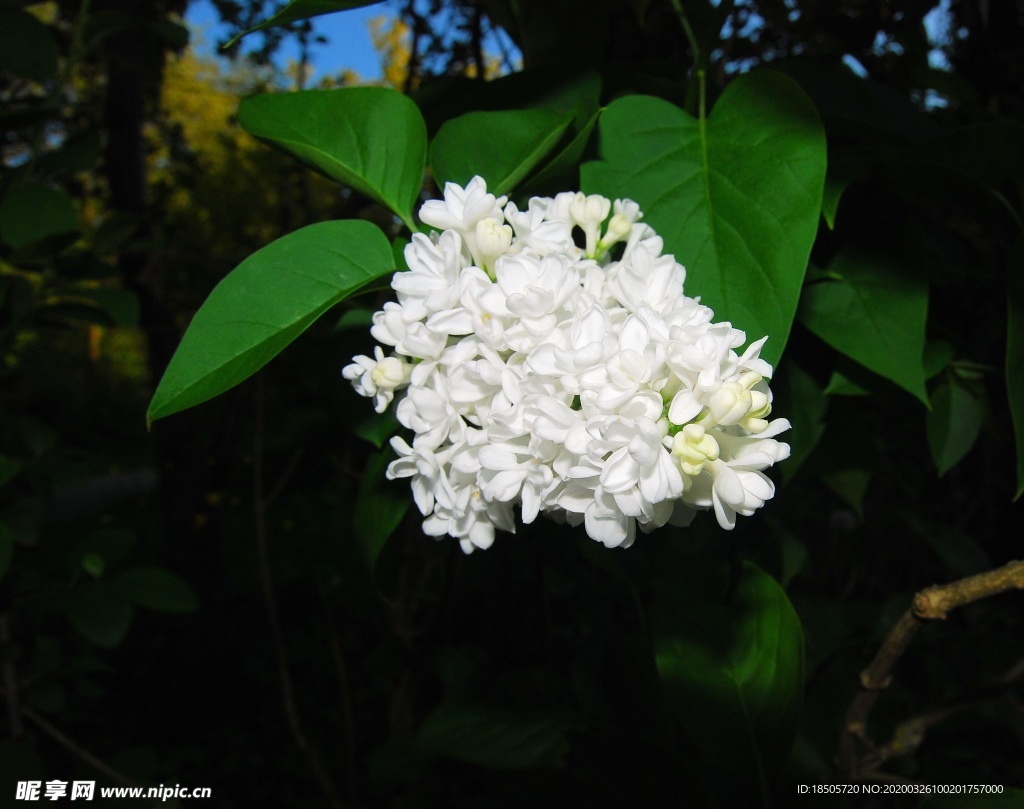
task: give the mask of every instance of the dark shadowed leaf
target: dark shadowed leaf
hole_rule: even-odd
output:
[[[799,316],[803,324],[838,351],[908,391],[927,405],[923,357],[928,300],[928,286],[925,280],[906,273],[904,268],[891,256],[840,254],[829,267],[833,279],[811,284],[805,291],[800,305]]]
[[[455,758],[494,769],[520,769],[558,765],[569,750],[564,734],[568,727],[565,719],[554,712],[533,710],[503,711],[471,703],[446,701],[426,719],[420,730],[415,743],[418,749]]]
[[[217,285],[194,318],[156,390],[147,415],[151,421],[201,403],[243,381],[269,361],[327,310],[375,279],[394,270],[389,241],[375,225],[362,221],[336,221],[317,223],[276,240],[248,258]]]
[[[393,407],[383,413],[373,413],[352,425],[353,432],[364,440],[374,445],[377,449],[381,449],[398,430],[400,426],[394,414]]]
[[[151,566],[144,566],[125,571],[112,578],[112,584],[133,604],[161,612],[178,613],[196,611],[199,605],[197,597],[191,587],[177,575],[165,569]]]
[[[571,112],[563,114],[543,109],[472,112],[447,122],[440,129],[431,146],[430,157],[434,175],[440,183],[453,182],[464,187],[475,174],[487,180],[488,191],[496,195],[506,194],[517,186],[553,149],[573,119]]]
[[[226,44],[230,46],[246,35],[257,31],[323,15],[376,4],[382,0],[292,0],[287,5],[271,17],[257,25],[237,35]]]
[[[708,760],[757,786],[762,793],[786,760],[795,735],[803,686],[803,631],[785,592],[772,578],[748,561],[729,573],[724,562],[690,557],[660,566],[651,618],[656,660],[666,699],[677,721]]]
[[[972,448],[980,432],[982,413],[981,405],[971,391],[956,382],[952,374],[949,380],[938,384],[932,395],[932,408],[927,417],[927,431],[929,447],[940,477],[959,462]]]
[[[105,582],[98,582],[81,589],[73,598],[67,609],[67,615],[72,625],[85,636],[100,646],[111,647],[118,645],[125,638],[133,619],[134,611],[132,605],[118,589]]]
[[[686,290],[714,309],[718,320],[729,320],[754,340],[766,334],[771,337],[761,354],[774,364],[781,354],[790,330],[820,215],[826,160],[825,135],[815,108],[791,79],[764,70],[739,77],[728,86],[706,121],[699,121],[666,101],[646,96],[626,96],[611,103],[602,115],[599,127],[601,161],[583,164],[581,178],[584,191],[637,200],[645,214],[645,220],[665,239],[665,249],[687,267]]]
[[[792,425],[791,429],[785,433],[783,440],[790,444],[791,452],[789,459],[782,463],[782,472],[785,480],[790,480],[813,450],[824,432],[824,417],[827,406],[827,399],[822,389],[813,378],[794,363],[788,363],[783,366],[782,373],[777,375],[773,386],[778,400],[774,407],[774,411],[785,415]]]
[[[380,87],[358,87],[256,95],[243,100],[238,111],[238,121],[246,131],[292,154],[332,178],[355,189],[388,207],[413,230],[412,211],[421,188],[426,157],[426,128],[419,110],[409,98],[392,89]]]
[[[0,14],[0,68],[17,76],[39,82],[45,81],[53,77],[57,69],[58,49],[49,28],[36,17],[19,9],[4,9]]]
[[[11,247],[18,249],[50,237],[61,236],[76,232],[78,228],[76,210],[71,200],[64,192],[41,183],[27,183],[10,189],[0,204],[0,239]]]
[[[408,480],[389,481],[385,475],[388,464],[397,457],[393,450],[388,446],[373,454],[366,466],[360,484],[353,516],[353,524],[358,542],[369,570],[374,572],[377,560],[387,541],[401,523],[412,501]]]

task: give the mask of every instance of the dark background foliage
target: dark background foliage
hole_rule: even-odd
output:
[[[265,149],[252,175],[273,194],[233,189],[266,228],[214,224],[198,239],[196,221],[169,214],[170,191],[183,188],[198,212],[218,207],[198,193],[205,170],[159,111],[167,60],[188,41],[178,21],[189,1],[97,0],[90,5],[61,0],[37,18],[12,1],[1,5],[0,110],[4,125],[0,205],[0,631],[0,806],[29,778],[213,787],[212,806],[610,806],[741,805],[749,785],[705,751],[716,724],[686,733],[671,721],[658,686],[648,615],[668,569],[682,582],[725,582],[741,560],[753,560],[786,588],[806,635],[806,682],[800,733],[761,796],[785,805],[796,784],[836,780],[839,736],[861,672],[915,591],[1006,563],[1020,554],[1017,456],[1004,365],[1019,363],[1020,335],[1007,341],[1008,303],[1020,302],[1024,6],[1017,0],[684,2],[689,39],[671,2],[447,0],[395,4],[413,34],[406,83],[434,134],[441,122],[471,109],[520,107],[569,75],[600,74],[604,104],[630,91],[694,105],[698,71],[706,72],[710,103],[737,73],[768,66],[792,76],[815,103],[827,130],[829,154],[826,209],[812,255],[811,282],[866,263],[928,290],[926,366],[931,407],[850,357],[805,305],[776,376],[776,413],[793,421],[794,458],[781,465],[776,500],[727,536],[705,518],[686,531],[643,536],[629,551],[606,551],[575,531],[541,521],[471,557],[422,535],[404,486],[379,483],[384,455],[362,438],[369,409],[338,376],[348,358],[371,347],[366,330],[325,318],[256,377],[216,400],[145,427],[146,405],[192,314],[219,278],[271,237],[322,219],[364,216],[395,232],[391,217],[351,190],[329,191],[308,171]],[[869,735],[880,745],[896,734],[898,753],[878,770],[891,782],[1024,784],[1024,658],[1021,593],[1008,593],[966,608],[920,633],[873,712]],[[523,54],[525,74],[488,87],[484,35],[496,29]],[[312,27],[303,21],[252,35],[255,61],[267,62],[286,36],[310,44]],[[274,12],[270,3],[217,1],[218,11],[241,31]],[[153,144],[153,131],[177,173],[168,186],[152,182]],[[574,168],[537,192],[577,187]],[[365,549],[381,542],[398,526],[369,566]]]

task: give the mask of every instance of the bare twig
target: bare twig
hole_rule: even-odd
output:
[[[30,707],[24,705],[20,707],[19,714],[27,719],[59,744],[81,760],[117,784],[127,786],[140,787],[140,783],[120,772],[107,763],[73,740]],[[0,696],[7,698],[10,705],[10,691],[6,688],[0,688]]]
[[[335,809],[341,809],[343,804],[334,785],[324,767],[317,750],[309,741],[303,729],[298,713],[293,685],[285,652],[282,626],[275,593],[269,558],[266,523],[266,512],[268,504],[263,488],[264,412],[264,392],[262,375],[256,378],[255,416],[253,450],[253,494],[254,528],[261,585],[271,631],[271,637],[276,660],[282,701],[288,725],[296,745],[308,764],[329,805]],[[279,485],[273,494],[279,494]]]
[[[932,712],[900,726],[892,741],[880,748],[872,743],[867,733],[868,719],[881,691],[890,685],[892,670],[915,636],[929,621],[945,619],[951,610],[1012,589],[1024,589],[1024,561],[1013,561],[997,569],[942,585],[934,585],[916,594],[911,607],[900,618],[890,631],[875,657],[861,675],[861,689],[854,698],[847,712],[837,762],[842,775],[849,779],[873,778],[877,767],[886,760],[905,753],[919,745],[926,729],[958,709],[948,709]]]

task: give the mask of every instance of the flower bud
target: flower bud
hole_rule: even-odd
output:
[[[509,225],[501,224],[497,219],[488,218],[478,221],[475,228],[476,245],[477,249],[482,256],[491,259],[504,254],[511,246],[513,235],[512,229]]]
[[[716,440],[705,431],[704,427],[696,424],[689,424],[676,434],[673,440],[672,454],[679,460],[680,469],[684,474],[692,477],[701,474],[707,461],[713,461],[719,458],[720,449]]]
[[[738,382],[726,382],[710,397],[709,408],[711,417],[714,422],[721,425],[731,425],[739,423],[750,412],[752,401],[751,393]]]
[[[611,204],[610,200],[599,195],[585,195],[580,191],[570,203],[570,214],[576,224],[586,230],[590,227],[599,225],[608,215],[611,209]]]
[[[378,389],[393,390],[405,384],[409,381],[412,366],[395,357],[387,357],[380,360],[373,369],[370,375],[373,382]]]

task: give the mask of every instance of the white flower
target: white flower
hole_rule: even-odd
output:
[[[457,232],[449,230],[441,234],[436,244],[422,234],[414,234],[404,253],[410,272],[395,273],[392,284],[398,295],[406,318],[413,321],[420,320],[432,314],[452,308],[457,304],[460,290],[460,272],[467,265],[462,256],[462,239]]]
[[[774,495],[774,486],[763,471],[789,455],[789,447],[775,438],[790,425],[785,419],[771,420],[770,366],[759,356],[763,338],[737,354],[747,337],[728,323],[713,323],[713,311],[682,292],[686,272],[673,256],[663,254],[663,241],[642,219],[637,203],[572,192],[531,199],[525,211],[488,193],[484,181],[476,177],[464,188],[448,183],[442,200],[429,201],[420,208],[422,221],[443,231],[428,238],[417,233],[405,251],[409,270],[393,278],[397,299],[375,314],[371,334],[395,353],[355,357],[342,373],[381,412],[397,397],[396,418],[413,436],[391,440],[398,457],[387,469],[390,478],[408,478],[428,536],[454,536],[466,552],[491,546],[498,530],[514,532],[516,508],[525,524],[542,515],[583,527],[591,537],[609,547],[629,547],[638,535],[668,524],[686,526],[698,509],[713,509],[721,527],[732,528],[738,515],[751,515]],[[574,243],[574,228],[585,245],[583,250]]]
[[[412,365],[394,356],[386,358],[378,345],[374,350],[374,359],[364,355],[359,355],[353,358],[353,363],[343,368],[343,376],[352,381],[358,394],[368,397],[375,397],[375,411],[382,414],[393,399],[396,390],[406,386],[409,382]]]

